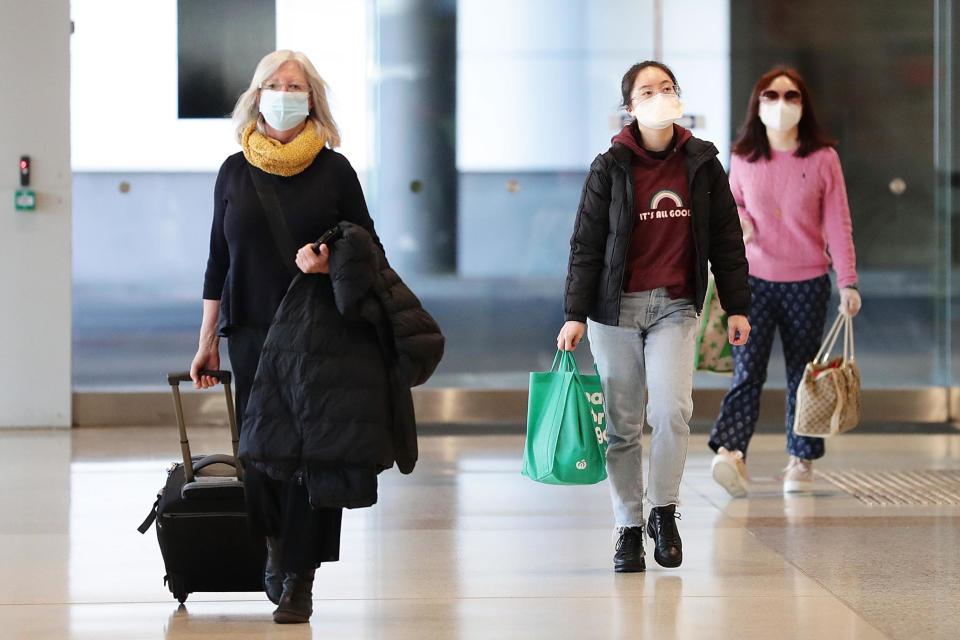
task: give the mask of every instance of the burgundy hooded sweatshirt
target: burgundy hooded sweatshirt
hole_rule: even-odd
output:
[[[666,288],[671,298],[694,298],[694,252],[688,179],[683,147],[693,134],[686,129],[674,124],[674,138],[669,147],[663,152],[651,152],[641,147],[639,131],[635,123],[631,123],[612,139],[612,143],[622,144],[633,152],[631,165],[633,181],[635,221],[624,274],[623,289],[627,293]]]

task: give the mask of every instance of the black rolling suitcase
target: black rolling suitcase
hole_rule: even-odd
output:
[[[217,377],[224,386],[233,446],[233,456],[222,454],[192,457],[186,431],[179,389],[180,383],[191,381],[189,373],[178,373],[167,375],[172,390],[178,423],[183,461],[171,464],[165,485],[158,494],[152,510],[138,530],[145,534],[155,519],[158,539],[166,570],[165,583],[178,601],[182,604],[192,592],[247,592],[264,590],[265,540],[252,534],[248,524],[243,481],[243,471],[236,459],[239,439],[231,388],[232,373],[226,371],[203,371],[203,375]],[[216,467],[229,469],[230,475],[216,475]]]

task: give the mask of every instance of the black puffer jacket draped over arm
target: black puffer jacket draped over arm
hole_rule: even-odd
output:
[[[240,446],[240,458],[283,480],[305,469],[313,505],[355,507],[373,504],[368,488],[377,486],[368,477],[396,463],[402,473],[411,473],[417,460],[416,424],[410,387],[427,379],[442,358],[444,341],[438,326],[390,268],[372,234],[356,224],[341,222],[341,237],[331,247],[330,275],[298,275],[291,284],[270,328],[247,406]]]

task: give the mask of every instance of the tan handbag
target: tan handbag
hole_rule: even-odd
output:
[[[801,436],[820,437],[829,437],[851,430],[859,424],[861,417],[860,390],[860,374],[856,363],[852,319],[840,313],[824,340],[820,350],[814,360],[807,364],[797,392],[794,433]],[[831,360],[830,355],[841,333],[843,333],[843,356]]]

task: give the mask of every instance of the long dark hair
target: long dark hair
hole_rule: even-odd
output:
[[[802,114],[798,127],[798,138],[799,146],[794,155],[804,157],[822,148],[836,146],[836,141],[828,135],[819,123],[805,81],[795,69],[787,67],[775,67],[763,75],[754,86],[750,97],[746,116],[741,126],[736,140],[733,145],[733,153],[746,158],[747,162],[754,162],[762,158],[769,159],[771,155],[766,129],[759,116],[759,96],[777,77],[785,76],[795,83],[801,93],[802,107]]]
[[[627,70],[622,79],[621,84],[622,101],[621,106],[627,109],[630,105],[630,98],[636,78],[645,68],[652,67],[659,69],[668,75],[674,85],[679,86],[674,74],[668,66],[660,62],[651,60],[647,60],[633,65]]]

